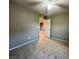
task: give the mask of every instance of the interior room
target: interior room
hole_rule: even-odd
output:
[[[9,58],[12,59],[69,59],[69,0],[9,0]]]

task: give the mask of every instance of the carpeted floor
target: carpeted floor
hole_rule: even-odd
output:
[[[55,40],[53,40],[46,38],[45,39],[41,40],[43,39],[39,40],[39,41],[36,46],[34,51],[32,51],[32,54],[28,56],[28,59],[69,59],[69,51],[68,53],[69,49],[67,44],[65,44],[66,42],[62,42]],[[64,43],[64,44],[63,44],[63,43]]]

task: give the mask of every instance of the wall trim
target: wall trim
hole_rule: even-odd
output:
[[[59,39],[60,38],[50,37],[50,39],[57,40],[65,42],[69,42],[70,41]]]
[[[37,39],[30,41],[26,43],[20,45],[10,49],[8,50],[10,51],[18,48],[28,44],[34,41],[39,40]]]

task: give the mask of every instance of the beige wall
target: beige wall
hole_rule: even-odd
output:
[[[38,33],[39,29],[38,31],[39,19],[39,15],[38,14],[33,12],[34,11],[29,10],[26,8],[14,2],[10,2],[10,18],[9,22],[10,20],[9,24],[10,28],[9,26],[10,31],[9,29],[10,33],[10,40],[11,46],[13,42],[13,45],[14,43],[17,44],[12,46],[14,46],[21,44],[22,44],[27,41],[33,39],[31,40],[38,38],[38,35],[39,31]],[[15,42],[16,40],[16,43]],[[19,43],[18,44],[18,42],[19,42]]]
[[[69,38],[69,34],[68,36],[69,32],[69,14],[68,13],[65,13],[61,14],[52,16],[51,21],[52,21],[51,24],[52,22],[51,27],[51,37],[60,38],[58,39],[68,40]]]

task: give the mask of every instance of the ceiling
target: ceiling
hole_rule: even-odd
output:
[[[61,13],[68,12],[69,10],[69,0],[49,0],[50,3],[52,7],[50,8],[52,9],[47,9],[46,2],[48,0],[10,0],[12,1],[22,5],[23,6],[28,8],[35,12],[39,13],[40,14],[48,16]]]

